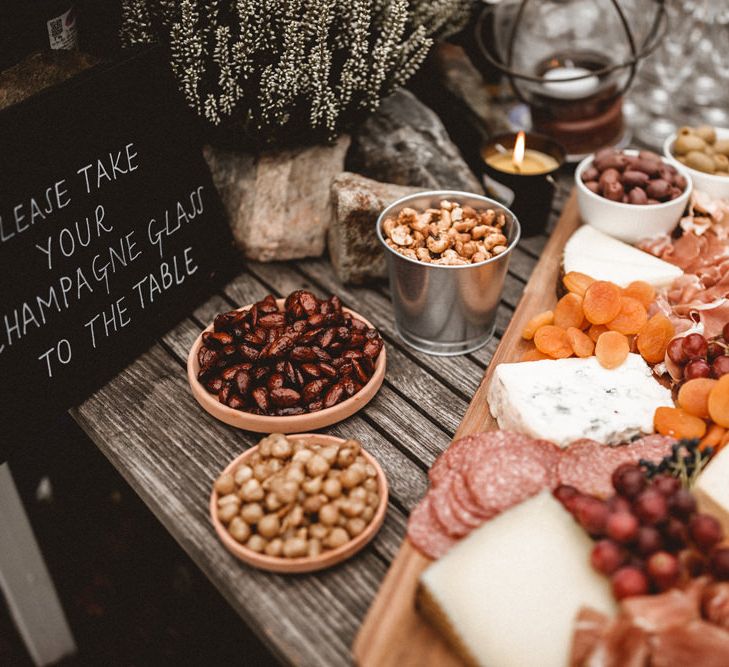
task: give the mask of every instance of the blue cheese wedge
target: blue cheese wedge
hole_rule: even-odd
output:
[[[488,393],[489,409],[501,428],[511,430],[553,441],[563,448],[576,439],[589,438],[608,445],[625,442],[636,436],[652,433],[655,408],[663,406],[672,407],[671,392],[654,378],[650,368],[640,355],[630,353],[623,364],[615,369],[604,369],[595,357],[499,364],[495,369]]]
[[[680,268],[603,233],[588,225],[583,225],[568,239],[563,252],[563,272],[577,271],[588,275],[597,280],[610,281],[625,288],[631,281],[642,280],[656,287],[668,286],[684,273]]]
[[[419,608],[467,663],[487,667],[564,667],[568,665],[576,616],[583,605],[611,616],[616,610],[608,579],[592,569],[589,558],[593,542],[549,491],[545,491],[487,521],[422,573],[418,593]]]

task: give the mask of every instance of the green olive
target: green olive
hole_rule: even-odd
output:
[[[691,151],[686,156],[686,160],[685,164],[689,167],[706,173],[713,173],[715,170],[714,161],[710,156],[698,151]]]
[[[694,134],[694,129],[688,126],[683,126],[677,130],[677,136],[683,136],[690,135]]]
[[[695,134],[702,138],[705,142],[709,144],[713,144],[716,140],[716,134],[715,130],[712,126],[706,125],[701,125],[694,130]]]
[[[713,158],[715,169],[715,171],[729,171],[729,159],[726,155],[720,154],[715,154]]]
[[[729,139],[720,139],[715,142],[713,147],[715,152],[721,154],[729,156]]]
[[[676,155],[684,155],[694,151],[703,151],[706,147],[706,143],[702,138],[695,135],[679,135],[674,143],[673,150]]]

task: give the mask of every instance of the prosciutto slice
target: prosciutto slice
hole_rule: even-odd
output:
[[[640,243],[641,249],[681,268],[685,272],[663,293],[658,295],[657,308],[672,320],[678,334],[694,327],[708,337],[719,336],[724,324],[729,321],[729,202],[710,199],[701,193],[694,193],[690,214],[681,221],[682,236],[674,239],[666,235]]]

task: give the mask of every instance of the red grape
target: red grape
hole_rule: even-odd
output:
[[[721,548],[716,550],[715,550],[711,556],[709,565],[711,572],[716,579],[721,580],[729,580],[729,548]]]
[[[677,478],[670,475],[664,475],[660,475],[653,478],[653,487],[663,495],[668,497],[675,493],[679,489],[681,488],[681,483]]]
[[[593,547],[590,558],[592,566],[598,571],[604,574],[609,575],[616,571],[624,561],[623,555],[619,546],[610,540],[603,539],[597,542]]]
[[[658,587],[662,590],[669,588],[675,584],[678,577],[679,568],[678,565],[678,559],[665,551],[657,551],[646,561],[646,568],[648,575]]]
[[[652,488],[649,488],[641,493],[634,501],[634,511],[643,524],[651,525],[656,524],[662,521],[666,518],[668,511],[668,507],[666,499],[660,492]]]
[[[630,502],[624,497],[619,495],[613,495],[607,501],[609,509],[611,513],[630,513],[632,509]]]
[[[699,553],[692,549],[685,549],[678,553],[680,568],[687,574],[689,578],[696,578],[704,574],[706,568],[706,564],[703,558]]]
[[[688,362],[684,368],[684,376],[686,379],[707,378],[711,376],[711,367],[705,359],[696,358]]]
[[[729,343],[729,322],[727,322],[724,326],[723,328],[722,335],[725,341]]]
[[[696,514],[691,519],[689,523],[689,533],[691,538],[698,548],[707,553],[711,548],[722,540],[723,536],[723,532],[720,523],[712,516],[705,514]]]
[[[708,360],[713,361],[717,357],[721,355],[725,354],[726,348],[718,342],[710,342],[708,345],[707,354]]]
[[[609,515],[606,524],[606,533],[609,537],[618,542],[623,543],[629,542],[635,538],[638,532],[640,525],[638,519],[632,514],[625,512],[614,512]]]
[[[682,339],[682,345],[684,353],[689,360],[694,359],[703,358],[707,355],[708,345],[706,339],[700,333],[693,333],[686,336]]]
[[[663,548],[663,540],[659,531],[655,528],[651,526],[642,526],[638,532],[636,546],[639,553],[645,556],[660,550]]]
[[[575,487],[568,485],[560,485],[554,490],[553,495],[569,512],[574,513],[575,509],[575,500],[581,496],[580,492]]]
[[[606,503],[596,498],[588,497],[582,498],[576,507],[576,515],[578,521],[589,534],[594,535],[604,535],[605,527],[609,512]]]
[[[711,365],[711,371],[714,378],[719,378],[728,373],[729,373],[729,356],[722,354],[714,359]]]
[[[642,470],[637,466],[633,464],[622,464],[612,472],[612,483],[617,493],[628,498],[633,498],[643,491],[646,484],[645,476]]]
[[[669,509],[671,514],[681,519],[686,520],[696,511],[696,501],[692,493],[687,489],[681,488],[675,492],[669,500]]]
[[[686,525],[680,520],[674,517],[671,517],[663,528],[662,531],[667,543],[667,547],[672,551],[681,549],[688,543],[688,531]]]
[[[688,358],[683,349],[683,338],[674,338],[669,344],[667,348],[667,353],[670,359],[675,363],[679,365],[685,364],[688,360]]]
[[[647,594],[648,590],[648,581],[645,575],[639,568],[628,566],[618,570],[613,574],[612,581],[612,585],[614,596],[619,600],[628,597]]]

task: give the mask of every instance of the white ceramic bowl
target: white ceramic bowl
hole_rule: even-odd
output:
[[[729,199],[729,177],[710,174],[693,169],[682,164],[675,159],[672,150],[677,135],[674,133],[667,138],[663,145],[663,152],[666,158],[675,166],[680,167],[689,173],[693,181],[695,189],[708,195],[715,198]],[[729,128],[716,128],[716,134],[718,139],[729,139]]]
[[[650,205],[637,205],[612,201],[590,191],[582,181],[581,175],[592,164],[594,154],[580,162],[575,172],[578,205],[581,217],[584,222],[617,239],[633,244],[643,239],[671,232],[680,220],[688,202],[692,188],[692,180],[687,170],[679,163],[671,162],[686,179],[687,187],[679,197],[671,201]],[[630,149],[623,151],[628,155],[637,155],[639,151]]]

